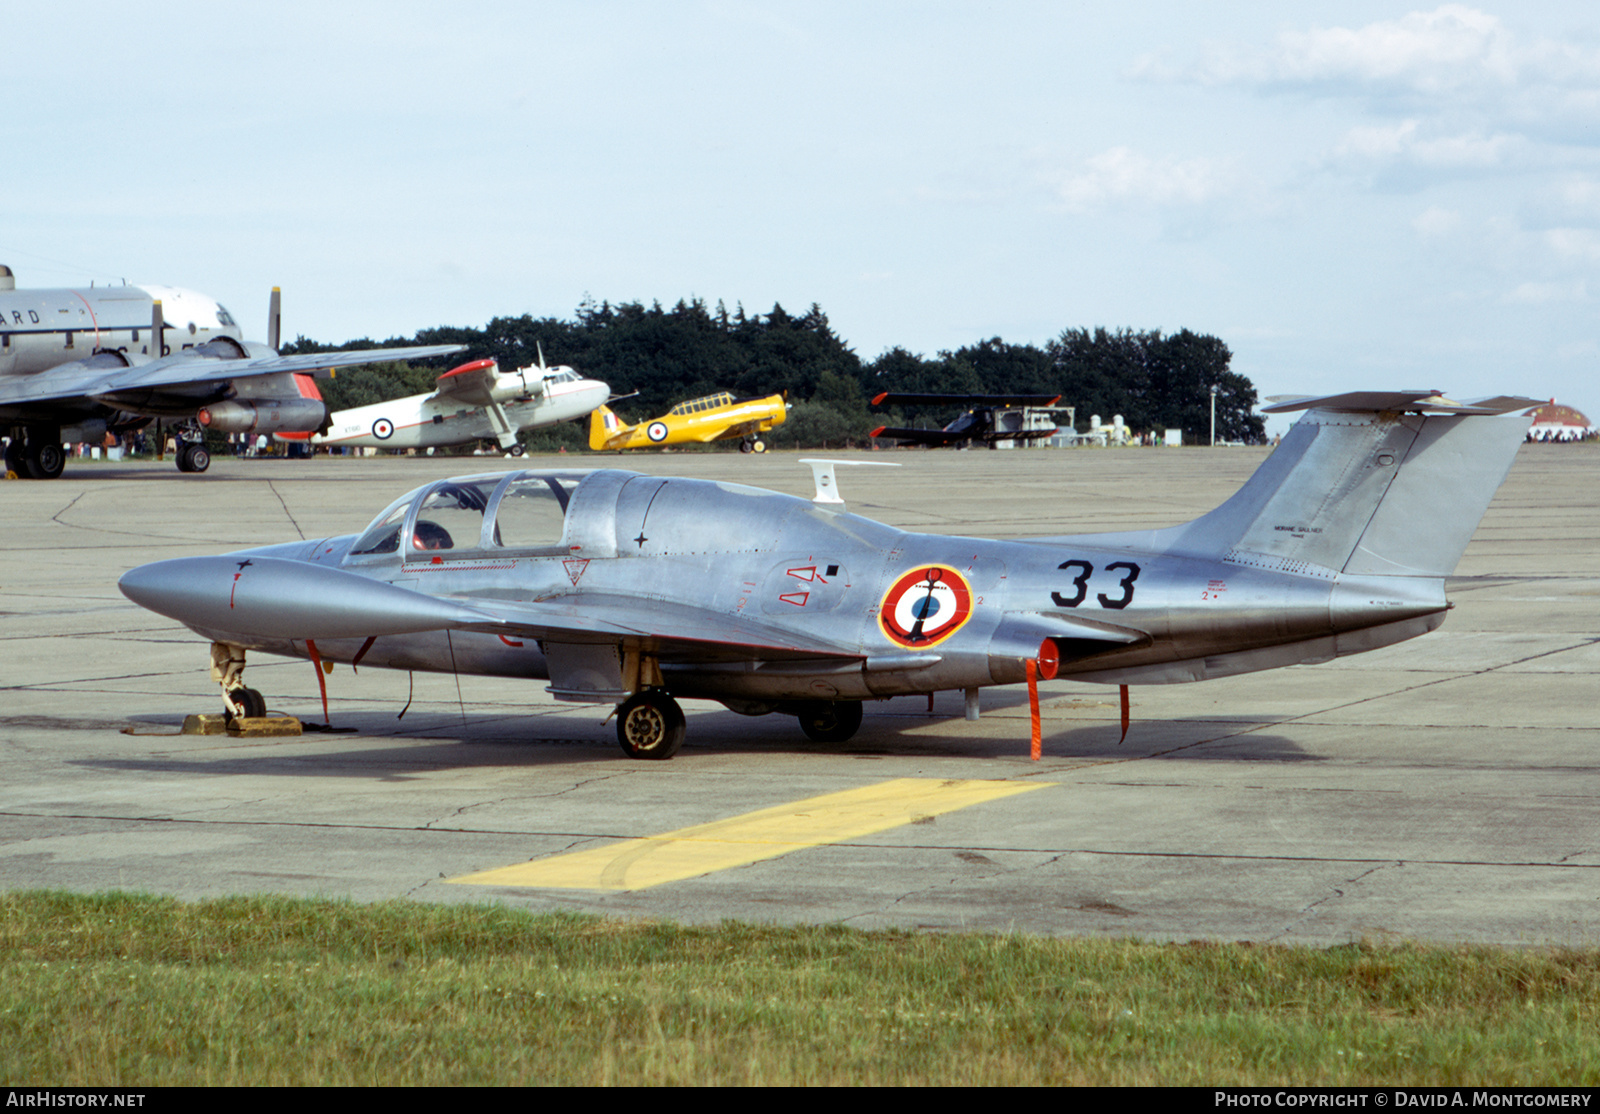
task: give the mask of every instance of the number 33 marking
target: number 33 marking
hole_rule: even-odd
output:
[[[1062,570],[1075,570],[1077,574],[1072,581],[1074,592],[1070,597],[1058,592],[1051,592],[1051,598],[1055,604],[1062,607],[1076,607],[1083,603],[1088,593],[1088,581],[1095,568],[1088,562],[1074,559],[1064,562],[1058,568]],[[1134,562],[1120,561],[1105,566],[1105,571],[1122,570],[1124,574],[1120,581],[1121,597],[1113,599],[1102,593],[1097,593],[1097,600],[1102,607],[1119,610],[1124,608],[1133,600],[1134,584],[1141,572],[1140,566]]]

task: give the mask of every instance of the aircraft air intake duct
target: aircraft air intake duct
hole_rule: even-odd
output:
[[[329,416],[326,404],[318,399],[294,398],[245,401],[233,400],[215,403],[201,408],[196,415],[200,424],[209,430],[224,433],[244,433],[261,434],[317,431]]]

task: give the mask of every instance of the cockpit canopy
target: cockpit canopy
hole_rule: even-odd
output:
[[[519,471],[452,478],[434,482],[407,493],[382,511],[352,545],[345,560],[361,563],[397,553],[404,560],[419,560],[432,550],[558,550],[563,544],[566,511],[575,490],[592,473],[581,471]]]

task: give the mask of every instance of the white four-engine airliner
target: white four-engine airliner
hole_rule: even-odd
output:
[[[50,479],[61,475],[65,462],[64,442],[98,442],[108,433],[135,429],[156,418],[174,419],[189,435],[177,453],[177,466],[184,472],[204,472],[210,457],[197,434],[201,426],[220,432],[262,434],[321,429],[329,415],[310,373],[328,374],[335,367],[440,356],[463,350],[459,344],[284,356],[277,354],[280,295],[273,289],[267,343],[245,342],[237,322],[221,304],[202,294],[158,285],[18,290],[10,267],[0,266],[0,429],[11,437],[5,456],[6,470],[25,478]]]

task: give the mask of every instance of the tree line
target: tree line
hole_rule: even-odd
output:
[[[439,327],[377,344],[367,338],[331,346],[301,337],[283,349],[286,354],[363,347],[456,343],[467,350],[439,365],[493,357],[505,371],[537,363],[541,351],[549,365],[569,364],[582,375],[607,382],[615,394],[638,393],[614,407],[631,422],[659,416],[680,400],[725,390],[742,397],[786,393],[789,419],[768,437],[776,446],[865,445],[878,425],[943,426],[960,412],[955,406],[874,410],[868,401],[882,392],[904,393],[1061,395],[1060,405],[1074,407],[1080,433],[1095,414],[1108,424],[1116,414],[1135,432],[1182,428],[1186,443],[1203,443],[1209,438],[1211,391],[1215,386],[1217,439],[1256,442],[1265,436],[1254,385],[1229,369],[1231,352],[1219,338],[1190,332],[1068,329],[1043,346],[1006,343],[998,337],[928,357],[897,346],[870,361],[863,361],[833,329],[819,305],[796,317],[777,304],[764,316],[692,299],[672,306],[584,301],[571,319],[497,316],[483,328]],[[335,411],[431,390],[440,367],[381,365],[343,370],[319,386]],[[566,426],[523,433],[524,442],[535,449],[585,444],[584,430]]]

